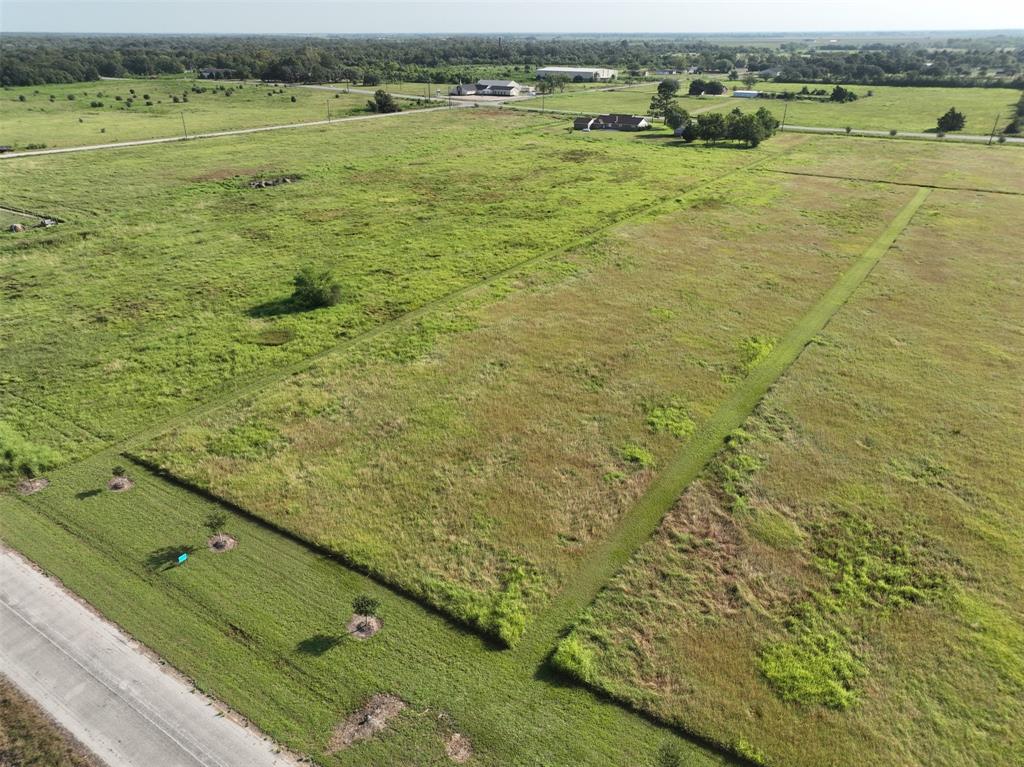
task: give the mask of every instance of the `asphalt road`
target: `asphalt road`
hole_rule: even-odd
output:
[[[213,702],[167,671],[117,628],[109,624],[12,551],[0,547],[0,670],[97,756],[112,767],[292,767],[292,758],[274,753],[274,746],[257,731],[223,715]]]

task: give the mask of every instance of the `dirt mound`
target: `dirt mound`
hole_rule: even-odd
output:
[[[23,495],[29,495],[40,491],[50,484],[49,480],[44,478],[33,478],[19,481],[16,486],[17,492]]]
[[[108,483],[108,489],[115,492],[123,492],[131,489],[134,485],[133,481],[124,476],[114,476]]]
[[[237,540],[225,533],[218,533],[209,538],[207,542],[209,548],[216,553],[223,553],[234,549],[237,545]]]
[[[248,182],[249,189],[259,189],[268,188],[284,184],[289,184],[298,180],[298,177],[293,177],[286,176],[274,178],[261,178],[253,179]]]
[[[461,764],[467,762],[473,755],[473,749],[470,740],[464,735],[460,733],[453,733],[445,740],[445,753],[452,762]]]
[[[395,717],[406,707],[406,703],[394,695],[380,693],[375,695],[360,709],[352,714],[337,726],[328,745],[328,754],[347,748],[356,743],[370,739],[385,729],[391,720]]]
[[[349,635],[358,640],[365,640],[371,637],[381,629],[382,625],[382,621],[376,616],[369,616],[357,614],[353,614],[345,628]]]

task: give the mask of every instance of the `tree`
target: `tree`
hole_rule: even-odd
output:
[[[341,299],[341,288],[329,271],[318,271],[308,266],[300,270],[293,279],[294,289],[291,302],[300,307],[310,309],[336,305]]]
[[[677,132],[689,122],[689,113],[683,109],[673,100],[664,111],[664,119],[666,124]]]
[[[681,136],[684,142],[691,143],[699,137],[696,125],[693,121],[687,121],[682,131]]]
[[[765,127],[755,114],[744,114],[738,110],[735,110],[726,117],[726,139],[744,142],[747,146],[756,147],[769,135]]]
[[[857,100],[857,95],[853,92],[837,84],[833,89],[829,97],[829,100],[834,102],[843,103],[851,102]]]
[[[355,597],[352,603],[353,611],[358,615],[370,617],[376,616],[380,606],[380,600],[365,594],[362,594]]]
[[[944,132],[958,131],[962,130],[965,124],[965,115],[959,112],[952,106],[945,114],[938,118],[937,123],[937,131]]]
[[[748,71],[744,75],[742,80],[746,88],[750,89],[758,82],[758,78],[756,74],[752,72]]]
[[[697,136],[707,143],[712,144],[722,139],[726,138],[726,123],[725,116],[720,113],[713,112],[698,115],[697,122]]]
[[[369,111],[380,113],[392,113],[401,111],[401,109],[390,94],[383,90],[377,90],[374,95],[374,98],[367,102]]]
[[[224,511],[218,510],[210,513],[207,518],[204,524],[211,534],[216,534],[222,531],[228,520],[228,516]]]
[[[767,136],[772,136],[780,126],[779,120],[772,114],[770,110],[765,107],[761,107],[753,114],[756,118],[765,129]]]

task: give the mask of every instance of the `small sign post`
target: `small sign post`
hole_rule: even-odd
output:
[[[177,559],[178,565],[182,565],[187,561],[188,557],[188,553],[186,552],[179,555]]]

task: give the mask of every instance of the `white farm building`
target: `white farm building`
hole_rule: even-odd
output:
[[[613,69],[586,67],[563,67],[549,66],[536,69],[536,76],[539,80],[547,77],[566,76],[569,80],[579,82],[589,81],[596,82],[610,81],[617,77],[618,71]]]

